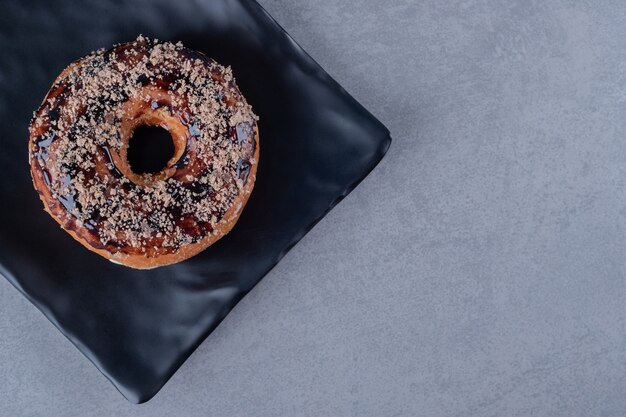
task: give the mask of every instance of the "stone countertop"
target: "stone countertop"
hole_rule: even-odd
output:
[[[622,416],[626,414],[626,4],[618,1],[571,2],[561,1],[317,0],[261,0],[262,5],[332,76],[390,129],[394,141],[385,159],[358,188],[322,220],[234,310],[151,401],[141,406],[132,405],[6,280],[0,280],[0,416],[375,416]]]

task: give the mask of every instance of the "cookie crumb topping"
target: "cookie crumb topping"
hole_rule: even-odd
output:
[[[30,127],[33,144],[30,155],[31,164],[49,190],[52,199],[51,210],[62,210],[67,214],[61,219],[64,228],[77,230],[90,236],[90,243],[113,252],[142,253],[152,256],[175,252],[185,245],[199,241],[213,232],[245,187],[251,164],[255,164],[255,135],[256,117],[236,86],[230,68],[224,67],[201,53],[184,48],[180,42],[176,44],[149,39],[140,35],[134,42],[116,45],[113,49],[95,51],[70,66],[55,83],[34,117]],[[130,117],[124,104],[130,99],[143,101],[152,110],[160,109],[181,121],[188,133],[186,147],[180,159],[169,164],[176,169],[168,178],[158,179],[150,174],[143,174],[146,180],[139,184],[121,174],[115,163],[114,155],[119,155],[123,146],[121,131],[122,122]]]

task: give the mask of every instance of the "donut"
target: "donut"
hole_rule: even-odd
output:
[[[230,69],[201,53],[177,44],[150,39],[140,35],[135,41],[116,45],[110,50],[100,49],[70,64],[56,79],[30,123],[29,161],[33,184],[46,210],[63,229],[88,249],[116,263],[139,269],[148,269],[180,262],[201,252],[229,232],[238,220],[254,187],[259,156],[258,119],[237,86]],[[154,126],[168,130],[173,146],[173,155],[158,172],[136,172],[127,158],[134,131],[141,126]]]

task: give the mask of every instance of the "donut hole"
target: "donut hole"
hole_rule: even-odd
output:
[[[142,125],[135,128],[128,143],[127,158],[128,163],[132,171],[137,174],[152,174],[160,172],[167,167],[167,163],[174,156],[175,148],[171,133],[164,128],[157,126]]]

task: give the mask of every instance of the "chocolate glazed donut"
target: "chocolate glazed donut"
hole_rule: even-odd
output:
[[[254,185],[259,154],[259,138],[255,115],[236,85],[230,70],[202,54],[177,44],[152,40],[140,36],[136,41],[118,45],[107,51],[99,50],[73,63],[59,75],[34,116],[30,126],[29,159],[33,182],[47,211],[69,234],[86,247],[110,260],[130,267],[146,269],[179,262],[198,254],[230,231],[240,216]],[[163,169],[155,173],[135,173],[126,158],[134,129],[142,125],[159,126],[170,132],[175,153]]]

